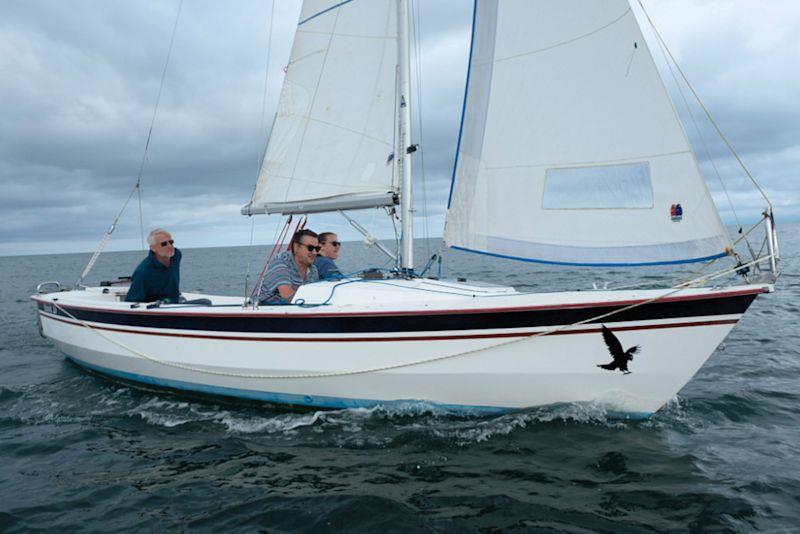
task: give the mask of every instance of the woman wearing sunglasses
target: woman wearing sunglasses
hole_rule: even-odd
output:
[[[321,249],[315,261],[315,265],[319,273],[320,279],[337,279],[342,278],[342,274],[334,261],[338,258],[341,245],[337,235],[331,232],[324,232],[319,235],[319,244]]]

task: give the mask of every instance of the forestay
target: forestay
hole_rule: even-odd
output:
[[[243,214],[266,213],[304,213],[373,207],[392,204],[396,195],[392,164],[397,53],[397,8],[394,0],[344,1],[306,0],[303,5],[274,124],[252,200],[241,210]]]
[[[455,248],[532,261],[593,265],[621,265],[690,262],[723,255],[731,244],[630,6],[626,0],[496,1],[476,1],[467,89],[445,233],[446,243]]]

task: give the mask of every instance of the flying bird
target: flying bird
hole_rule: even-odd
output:
[[[624,351],[622,345],[616,335],[604,325],[602,325],[602,335],[609,352],[613,358],[613,362],[606,364],[597,364],[598,367],[608,370],[613,370],[618,369],[625,374],[632,373],[628,369],[628,362],[633,360],[633,355],[639,352],[640,346],[638,345],[631,347]]]

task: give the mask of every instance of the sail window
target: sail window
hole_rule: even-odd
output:
[[[649,163],[644,163],[624,164],[566,168],[551,168],[546,171],[543,200],[543,209],[632,209],[653,207],[653,195]]]

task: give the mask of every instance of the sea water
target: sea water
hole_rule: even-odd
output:
[[[607,531],[791,531],[800,529],[800,336],[798,302],[800,294],[800,227],[782,227],[783,274],[776,293],[759,297],[733,332],[680,394],[648,421],[619,421],[593,405],[558,405],[502,415],[478,416],[431,411],[422,403],[384,409],[297,412],[261,405],[182,397],[133,387],[92,375],[66,361],[49,341],[38,336],[34,307],[29,298],[38,283],[49,279],[73,284],[89,254],[0,257],[0,531],[169,531],[362,532]],[[666,283],[693,277],[698,266],[638,269],[566,269],[494,259],[448,251],[443,262],[443,276],[498,282],[531,291],[578,289],[639,283]],[[266,247],[183,250],[182,289],[243,296],[246,274],[257,275]],[[103,254],[87,283],[129,275],[142,252]],[[345,272],[388,264],[379,252],[356,243],[345,243],[339,263]],[[439,244],[432,241],[417,243],[418,264],[423,264]]]

